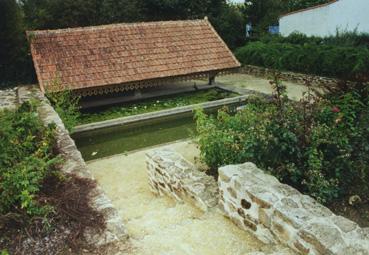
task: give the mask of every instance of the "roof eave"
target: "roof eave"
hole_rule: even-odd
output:
[[[310,7],[302,9],[288,13],[280,15],[279,18],[280,19],[284,17],[292,15],[298,13],[309,11],[315,9],[321,8],[335,3],[339,1],[340,0],[331,0],[331,1],[326,3]]]

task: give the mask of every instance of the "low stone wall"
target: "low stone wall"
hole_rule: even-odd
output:
[[[40,118],[42,119],[45,124],[55,123],[57,127],[56,137],[57,139],[57,150],[64,160],[61,170],[62,171],[68,174],[74,174],[80,177],[93,179],[93,178],[73,140],[70,136],[58,114],[55,111],[37,87],[19,87],[17,91],[17,100],[19,104],[30,99],[36,99],[41,103],[38,109]],[[98,185],[90,194],[91,198],[91,206],[95,209],[103,214],[106,222],[106,229],[101,233],[95,233],[92,231],[88,231],[85,234],[87,241],[92,245],[99,247],[119,241],[127,239],[128,235],[122,222],[122,220],[117,211],[113,206],[110,200]]]
[[[331,254],[344,255],[369,255],[369,228],[361,228],[355,223],[343,217],[335,215],[327,208],[318,203],[309,196],[303,195],[293,188],[280,182],[273,176],[266,174],[251,163],[241,165],[232,165],[223,167],[219,169],[220,206],[226,215],[241,228],[252,233],[262,241],[268,243],[280,243],[285,244],[301,254],[312,254],[327,255]]]
[[[11,109],[15,107],[17,102],[17,89],[15,88],[11,89],[0,90],[0,110],[5,109]]]
[[[292,72],[280,72],[280,79],[285,81],[289,81],[304,85],[306,80],[310,81],[312,86],[323,86],[323,87],[327,86],[331,87],[335,85],[341,81],[338,79],[318,76]],[[246,65],[239,69],[240,74],[241,73],[252,75],[258,77],[264,78],[271,79],[276,71],[272,69],[250,65]]]
[[[184,159],[181,155],[170,149],[154,149],[146,154],[147,158],[147,168],[150,187],[153,193],[160,195],[167,195],[179,201],[190,199],[196,206],[205,211],[218,205],[218,188],[215,180],[211,177],[197,170],[191,163]]]

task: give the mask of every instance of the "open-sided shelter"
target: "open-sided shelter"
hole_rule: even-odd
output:
[[[56,89],[52,84],[57,80],[61,88],[68,88],[83,95],[93,95],[151,87],[178,80],[191,79],[206,76],[211,79],[220,72],[238,68],[240,64],[206,18],[201,20],[175,21],[117,24],[76,28],[27,32],[31,47],[31,51],[38,80],[41,90]]]

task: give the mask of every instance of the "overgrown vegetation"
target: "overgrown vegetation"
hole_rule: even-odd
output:
[[[67,87],[61,85],[60,81],[57,79],[48,87],[48,91],[46,92],[46,96],[59,116],[62,120],[66,128],[70,131],[72,131],[73,127],[78,124],[78,120],[80,116],[79,105],[80,97],[76,95]]]
[[[0,3],[0,88],[9,86],[15,83],[27,83],[32,81],[35,77],[31,58],[29,54],[29,51],[25,33],[24,34],[25,26],[23,19],[23,15],[21,9],[15,0],[1,0]]]
[[[40,191],[42,181],[53,173],[54,167],[58,160],[53,153],[53,149],[55,142],[54,136],[55,128],[54,124],[44,128],[35,111],[35,105],[31,103],[24,103],[15,111],[4,111],[0,113],[0,145],[0,192],[1,196],[0,205],[0,214],[3,215],[16,211],[22,211],[31,216],[45,216],[50,212],[50,208],[40,205],[35,199],[36,194]]]
[[[102,121],[106,120],[111,119],[156,111],[200,103],[222,99],[234,96],[236,94],[228,92],[214,89],[211,90],[186,93],[185,94],[172,96],[155,99],[150,99],[142,101],[136,103],[114,106],[98,111],[88,112],[82,113],[78,120],[78,124],[84,124]]]
[[[337,31],[335,35],[324,37],[311,36],[307,36],[301,33],[293,33],[286,37],[278,35],[267,35],[263,36],[258,40],[264,43],[282,43],[304,45],[304,44],[323,45],[341,46],[354,47],[361,47],[363,46],[369,48],[369,34],[363,33],[359,33],[356,31],[347,32],[343,32]]]
[[[346,80],[365,81],[369,81],[369,49],[365,47],[355,47],[347,46],[325,45],[311,44],[307,43],[303,44],[279,43],[272,42],[268,43],[258,42],[251,42],[236,51],[235,54],[242,64],[247,64],[254,65],[286,71],[291,71],[318,75],[322,76],[335,77]]]
[[[233,116],[225,110],[219,112],[216,118],[207,115],[202,112],[197,112],[197,128],[202,160],[215,171],[219,166],[250,161],[256,163],[259,167],[268,171],[283,181],[316,198],[324,204],[344,195],[357,194],[366,196],[369,189],[369,129],[367,125],[369,121],[369,87],[359,84],[353,87],[342,86],[337,90],[331,91],[323,96],[316,96],[310,90],[299,103],[289,101],[286,95],[285,88],[277,79],[272,82],[275,91],[271,102],[261,98],[254,98],[246,105],[245,109]]]
[[[89,180],[63,174],[57,169],[62,162],[55,149],[56,142],[55,137],[56,126],[52,124],[48,126],[44,126],[37,113],[37,104],[33,102],[25,102],[15,110],[8,110],[0,111],[0,233],[0,247],[5,248],[12,254],[65,254],[71,249],[76,252],[83,247],[83,232],[88,226],[99,231],[104,228],[104,220],[102,215],[91,208],[89,194],[95,183]],[[4,249],[1,254],[8,254]]]

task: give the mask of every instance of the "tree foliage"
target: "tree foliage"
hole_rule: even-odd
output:
[[[24,32],[24,26],[22,18],[22,13],[20,8],[15,0],[2,0],[0,3],[0,87],[5,86],[11,81],[30,81],[27,78],[31,76],[32,70],[30,58],[27,54],[28,48]]]

